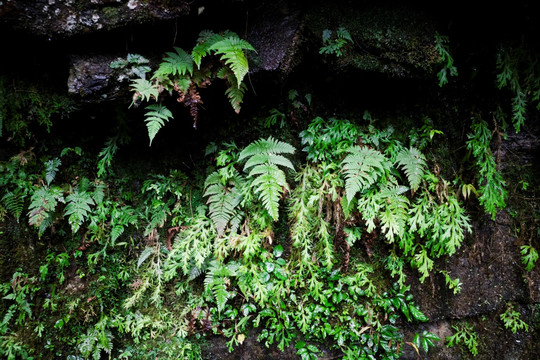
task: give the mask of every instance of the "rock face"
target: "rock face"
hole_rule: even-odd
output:
[[[150,0],[44,0],[28,1],[4,0],[2,6],[2,21],[8,23],[15,29],[24,31],[51,39],[70,37],[96,32],[103,32],[136,24],[143,24],[155,21],[169,20],[188,13],[190,7],[185,1]]]

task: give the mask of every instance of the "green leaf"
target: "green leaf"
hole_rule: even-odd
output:
[[[131,87],[135,94],[132,102],[130,106],[134,104],[137,99],[140,98],[144,101],[148,101],[153,98],[153,99],[157,99],[159,95],[159,90],[157,86],[153,83],[145,79],[136,79],[132,81]]]
[[[242,83],[244,76],[249,72],[249,67],[247,59],[243,50],[247,50],[256,51],[248,42],[233,35],[231,35],[215,43],[208,49],[215,51],[216,54],[221,55],[220,59],[228,65],[234,73],[236,77],[238,86]]]
[[[174,47],[175,52],[167,52],[158,70],[154,73],[153,78],[165,78],[172,74],[173,77],[177,76],[182,76],[188,74],[193,75],[193,59],[190,54],[189,54],[182,49],[178,47]]]
[[[150,140],[150,147],[153,140],[159,130],[164,126],[165,122],[170,120],[173,116],[170,110],[169,110],[164,106],[160,104],[154,104],[146,107],[147,112],[145,116],[145,120]]]

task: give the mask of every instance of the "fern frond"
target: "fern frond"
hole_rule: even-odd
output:
[[[221,55],[220,59],[225,62],[225,64],[229,66],[234,73],[237,80],[238,86],[242,83],[243,79],[249,70],[248,61],[243,50],[248,50],[255,51],[255,49],[246,41],[234,35],[230,35],[222,40],[217,42],[210,46],[209,50],[214,51],[216,54]]]
[[[237,276],[238,265],[234,262],[226,265],[217,260],[213,260],[210,264],[204,282],[206,291],[210,291],[214,296],[216,301],[218,312],[222,311],[228,299],[234,295],[227,290],[228,277]]]
[[[141,254],[138,259],[137,264],[137,268],[141,268],[139,267],[152,255],[156,253],[156,251],[154,247],[146,247]]]
[[[153,140],[158,131],[163,127],[165,121],[169,121],[173,116],[170,110],[164,106],[159,104],[153,104],[145,108],[149,110],[145,115],[145,120],[150,140],[150,147]]]
[[[422,178],[426,170],[426,160],[424,155],[417,149],[413,147],[408,148],[410,149],[404,149],[399,152],[396,158],[396,163],[400,165],[404,170],[412,190],[417,190],[422,180]]]
[[[69,216],[68,220],[74,233],[77,232],[83,222],[91,211],[90,205],[94,205],[94,201],[89,193],[85,191],[78,191],[71,194],[66,198],[67,202],[64,212],[64,216]]]
[[[219,235],[222,236],[229,222],[236,214],[235,209],[242,200],[242,195],[238,187],[222,183],[218,172],[216,171],[207,178],[205,185],[205,192],[204,196],[208,196],[207,204],[209,205],[210,218],[211,218]]]
[[[153,78],[166,78],[170,75],[175,76],[179,75],[182,76],[188,74],[193,75],[193,60],[192,56],[180,48],[174,47],[175,52],[167,52],[166,54],[167,56],[163,58],[164,62],[161,63],[159,68],[156,71],[153,76]]]
[[[349,153],[343,161],[342,164],[346,178],[345,183],[346,197],[350,203],[357,193],[361,193],[368,189],[373,184],[381,179],[384,179],[389,170],[390,166],[389,162],[381,152],[365,147],[354,146],[347,151]]]
[[[152,99],[157,99],[159,95],[159,90],[157,86],[153,83],[145,79],[134,79],[131,84],[131,88],[135,93],[132,104],[130,106],[138,99],[140,98],[144,101],[148,101]]]
[[[46,171],[45,178],[48,186],[53,181],[58,171],[61,164],[61,160],[59,158],[55,158],[50,160],[45,163]]]
[[[279,217],[279,201],[285,187],[288,187],[285,177],[285,173],[274,164],[261,164],[253,168],[249,175],[251,177],[257,175],[250,186],[255,189],[255,193],[257,193],[264,206],[274,221],[277,221]]]
[[[273,164],[283,166],[288,168],[294,171],[294,167],[291,161],[283,156],[273,153],[261,153],[253,155],[249,158],[244,167],[244,171],[253,167],[260,164]]]
[[[211,53],[211,47],[216,43],[224,39],[223,35],[216,34],[211,31],[206,30],[201,32],[197,41],[197,45],[193,49],[191,55],[196,66],[200,69],[200,65],[203,57]]]
[[[39,233],[40,238],[46,228],[41,226],[50,216],[50,214],[56,207],[59,201],[64,202],[63,194],[61,188],[51,188],[41,187],[33,193],[28,213],[29,219],[29,224],[32,226],[36,226],[40,228]]]
[[[22,212],[24,208],[24,198],[27,196],[19,190],[21,189],[16,189],[15,191],[11,191],[6,193],[2,198],[2,202],[4,203],[4,206],[8,212],[12,214],[18,221]]]
[[[285,142],[277,140],[270,136],[266,139],[261,139],[255,141],[249,145],[241,152],[238,160],[241,161],[247,157],[249,157],[260,154],[284,154],[282,153],[292,154],[295,152],[295,148],[291,145]]]
[[[241,108],[241,104],[243,100],[244,93],[247,91],[247,86],[243,83],[241,83],[237,86],[231,85],[226,89],[225,93],[227,96],[231,105],[236,113],[238,114],[240,112]]]

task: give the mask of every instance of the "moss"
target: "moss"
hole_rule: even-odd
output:
[[[322,44],[321,36],[324,29],[333,30],[340,26],[345,27],[350,33],[355,41],[355,46],[346,48],[345,56],[336,59],[339,66],[343,68],[350,66],[367,71],[376,71],[400,77],[420,74],[427,75],[433,75],[440,60],[440,56],[436,50],[434,41],[435,27],[427,17],[408,11],[404,8],[386,8],[382,7],[349,9],[346,12],[328,4],[308,14],[307,20],[308,28],[316,39]]]

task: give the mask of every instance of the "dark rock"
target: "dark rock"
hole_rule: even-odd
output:
[[[0,21],[7,24],[13,28],[52,39],[69,37],[98,31],[103,32],[135,24],[143,24],[161,20],[169,20],[188,13],[190,8],[186,2],[180,1],[154,0],[68,0],[64,1],[56,0],[37,0],[33,1],[15,0],[8,1],[9,11],[0,12]]]

